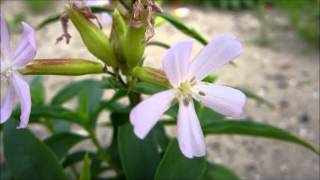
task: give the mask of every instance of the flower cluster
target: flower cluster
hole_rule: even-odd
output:
[[[180,150],[188,158],[204,156],[206,152],[204,137],[194,106],[194,99],[217,112],[227,116],[237,117],[242,114],[246,99],[245,95],[241,91],[221,85],[215,84],[211,84],[201,81],[215,70],[228,63],[240,54],[242,50],[241,44],[232,35],[222,35],[215,38],[205,46],[199,54],[191,62],[190,58],[193,41],[181,41],[168,50],[163,60],[163,68],[166,78],[170,83],[172,88],[155,94],[138,104],[130,113],[130,121],[134,128],[134,132],[139,138],[143,139],[162,116],[172,105],[178,102],[179,106],[177,125],[177,131]],[[127,27],[118,19],[122,18],[120,14],[114,13],[121,33],[116,34],[121,41],[118,45],[124,47],[116,49],[103,32],[93,24],[76,8],[70,7],[66,12],[79,31],[84,42],[90,52],[103,61],[105,65],[111,66],[115,70],[119,70],[119,53],[113,52],[116,50],[123,51],[123,56],[127,61],[129,70],[125,73],[130,73],[135,66],[140,66],[145,46],[141,41],[148,32],[152,25],[151,11],[160,10],[154,1],[148,0],[144,4],[137,0],[134,5],[135,9],[134,13],[134,17],[139,19],[143,17],[147,18],[147,29],[139,27],[141,32],[130,25],[131,21]],[[23,36],[14,52],[10,50],[10,42],[8,30],[5,21],[1,16],[1,81],[8,85],[7,92],[1,102],[1,116],[0,123],[3,123],[9,119],[14,108],[15,101],[20,100],[21,108],[20,124],[18,128],[25,128],[28,123],[31,110],[31,104],[30,89],[28,84],[21,76],[17,70],[22,67],[26,66],[36,55],[36,47],[34,31],[27,23],[23,22]],[[146,8],[148,12],[146,17],[141,15]],[[100,66],[92,65],[94,67],[101,70]],[[79,60],[75,62],[84,63],[83,61]],[[88,5],[97,5],[92,2]],[[81,68],[80,65],[76,68]]]

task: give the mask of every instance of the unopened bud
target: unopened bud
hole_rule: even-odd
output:
[[[143,81],[148,82],[150,83],[159,85],[165,87],[170,87],[170,84],[164,72],[158,69],[153,68],[149,67],[135,67],[132,72],[132,75],[137,78]]]
[[[113,14],[112,17],[112,26],[111,35],[110,39],[113,50],[116,57],[118,61],[118,64],[121,69],[123,73],[125,73],[127,69],[127,67],[123,51],[123,43],[127,29],[126,24],[122,16],[118,10],[119,9],[115,9]]]
[[[134,67],[139,65],[142,61],[146,43],[144,40],[146,29],[146,27],[145,26],[137,28],[129,26],[128,25],[128,29],[127,29],[124,41],[123,46],[124,55],[127,62],[128,68],[131,69]]]
[[[71,7],[67,9],[67,13],[73,23],[79,32],[83,42],[86,46],[89,51],[95,56],[106,63],[108,65],[113,66],[111,67],[116,67],[116,60],[108,38],[101,29],[100,29],[94,24],[85,17],[76,9],[72,7]]]
[[[42,75],[80,75],[91,74],[104,73],[104,65],[101,63],[91,61],[82,59],[36,59],[38,60],[34,60],[29,63],[24,67],[20,69],[18,69],[19,72],[23,74]]]

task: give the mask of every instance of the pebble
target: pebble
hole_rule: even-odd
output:
[[[285,81],[282,80],[277,83],[277,87],[280,89],[286,89],[288,87],[288,83]]]
[[[299,122],[302,123],[308,123],[310,119],[308,114],[307,113],[303,113],[299,118]]]
[[[285,100],[281,100],[279,104],[280,106],[280,108],[284,109],[288,108],[290,103],[289,102]]]

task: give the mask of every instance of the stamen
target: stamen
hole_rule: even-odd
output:
[[[206,94],[204,92],[200,91],[197,93],[202,96],[206,96]]]
[[[187,106],[189,105],[190,99],[191,98],[185,97],[184,96],[183,101],[184,105]]]

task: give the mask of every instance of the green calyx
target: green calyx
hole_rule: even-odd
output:
[[[29,63],[24,67],[17,70],[21,73],[27,75],[29,74],[34,75],[80,75],[91,74],[104,73],[104,65],[101,63],[91,61],[82,59],[36,59],[38,60],[34,60]]]
[[[165,73],[162,71],[161,70],[149,67],[135,67],[132,71],[132,75],[137,78],[143,81],[159,85],[163,87],[170,88],[171,86],[169,82],[166,77]]]
[[[134,27],[128,26],[127,29],[125,36],[124,43],[123,48],[124,46],[124,55],[129,69],[131,69],[136,66],[140,65],[143,58],[144,51],[145,49],[146,43],[144,40],[146,28],[145,24],[144,26],[140,27]]]
[[[99,59],[101,60],[108,65],[113,67],[114,69],[116,66],[116,59],[112,49],[108,38],[102,30],[100,29],[86,18],[76,9],[71,7],[66,10],[66,11],[72,22],[75,26],[79,32],[83,42],[89,51],[95,56]]]
[[[123,52],[123,48],[124,40],[126,32],[126,23],[123,18],[118,9],[115,9],[113,14],[112,17],[112,27],[110,39],[113,50],[117,60],[117,62],[120,68],[125,75],[127,71],[127,67],[124,54]]]

